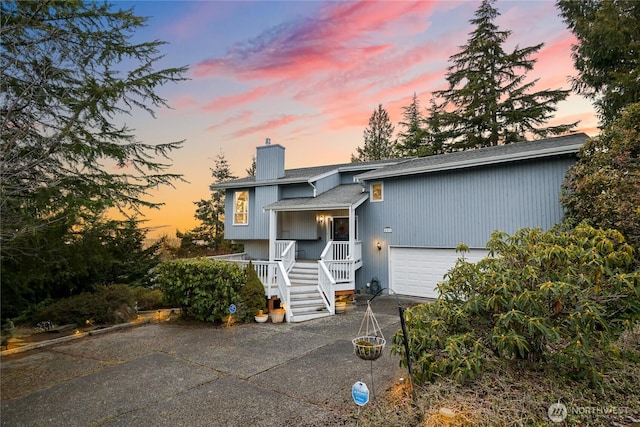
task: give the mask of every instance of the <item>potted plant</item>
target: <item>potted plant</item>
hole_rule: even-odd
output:
[[[335,305],[335,312],[336,314],[340,313],[344,313],[346,311],[348,304],[348,297],[340,297],[336,298]]]
[[[264,313],[263,310],[259,310],[257,314],[254,317],[255,321],[258,323],[265,323],[268,319],[268,314]]]
[[[269,316],[271,317],[272,323],[278,323],[283,322],[284,318],[285,312],[284,308],[275,308],[269,312]]]

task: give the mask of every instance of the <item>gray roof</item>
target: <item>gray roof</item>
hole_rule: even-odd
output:
[[[480,166],[560,155],[575,155],[589,137],[582,132],[565,136],[550,138],[535,141],[515,143],[504,145],[418,158],[409,159],[387,167],[357,175],[356,180],[363,181],[391,177],[433,172]]]
[[[357,175],[357,180],[362,181],[391,177],[433,172],[479,166],[560,155],[576,154],[589,137],[582,132],[570,135],[484,148],[418,158],[389,159],[377,161],[337,164],[285,170],[285,176],[277,179],[256,181],[254,177],[248,177],[222,183],[209,185],[211,190],[216,190],[230,188],[241,188],[274,185],[313,182],[326,174],[350,171],[366,170],[367,172]]]
[[[340,185],[315,197],[310,197],[283,199],[264,207],[263,209],[280,211],[330,209],[344,209],[352,206],[356,207],[368,199],[368,193],[364,192],[361,184],[351,184],[347,185]]]
[[[348,163],[319,166],[302,168],[290,169],[285,170],[285,175],[281,178],[270,180],[264,180],[256,181],[255,177],[247,177],[226,182],[209,185],[211,190],[231,188],[253,187],[280,184],[290,184],[312,182],[329,173],[336,173],[342,171],[348,172],[349,171],[368,170],[378,168],[397,163],[407,159],[388,159],[376,161]]]

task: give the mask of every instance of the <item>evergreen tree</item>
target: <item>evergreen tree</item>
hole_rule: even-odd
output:
[[[617,117],[619,111],[627,105],[640,100],[640,3],[636,0],[591,0],[585,1],[559,0],[557,4],[566,23],[578,40],[578,44],[573,46],[574,65],[580,74],[572,81],[574,90],[594,100],[599,116],[605,126]]]
[[[423,156],[425,151],[425,141],[426,133],[424,127],[424,119],[420,110],[419,102],[416,94],[414,91],[411,104],[402,108],[403,112],[403,121],[398,123],[402,130],[398,132],[396,147],[398,157],[410,157]]]
[[[247,175],[251,177],[255,177],[256,173],[256,157],[254,156],[252,156],[252,162],[250,168],[246,169],[246,171]]]
[[[460,52],[450,57],[452,65],[448,67],[446,78],[449,84],[448,89],[435,92],[435,96],[441,99],[446,112],[441,115],[441,121],[448,143],[454,151],[523,141],[530,135],[542,137],[564,133],[575,127],[576,123],[542,127],[556,110],[556,104],[568,97],[568,90],[546,90],[531,92],[537,80],[525,82],[526,73],[533,69],[536,59],[530,59],[544,44],[521,48],[516,47],[510,54],[504,51],[503,46],[512,31],[501,31],[494,23],[499,13],[491,4],[496,0],[483,0],[470,23],[475,27],[466,45],[462,46]]]
[[[424,148],[420,154],[422,156],[426,156],[437,155],[445,153],[446,145],[446,136],[443,130],[442,117],[444,113],[443,105],[438,105],[434,99],[431,99],[430,106],[427,111],[427,118],[424,120],[425,126]]]
[[[351,155],[351,161],[356,162],[378,160],[393,158],[395,153],[394,144],[392,140],[394,129],[387,112],[380,103],[378,107],[373,113],[369,120],[369,124],[364,133],[364,147],[357,147],[357,156]]]
[[[574,227],[583,221],[594,227],[606,229],[615,229],[621,232],[631,244],[640,250],[640,102],[626,107],[610,125],[606,127],[599,136],[589,139],[581,149],[578,162],[570,168],[563,186],[561,201],[565,209],[565,222]]]
[[[225,199],[224,190],[213,190],[209,199],[203,199],[193,203],[197,206],[195,218],[202,223],[194,229],[192,233],[185,233],[193,240],[203,240],[213,250],[218,249],[224,237]],[[214,184],[225,182],[237,178],[232,173],[229,165],[222,151],[215,160],[215,167],[210,169],[212,174]]]
[[[162,41],[133,42],[136,31],[145,26],[146,19],[134,15],[131,10],[119,10],[107,3],[76,1],[39,2],[27,1],[0,1],[0,79],[2,83],[0,99],[0,182],[1,250],[3,288],[2,309],[35,302],[44,296],[53,295],[58,287],[72,291],[78,290],[72,282],[88,271],[96,272],[83,278],[82,289],[108,279],[100,274],[104,269],[94,269],[88,256],[77,256],[68,249],[80,242],[108,240],[123,227],[130,230],[131,222],[143,207],[157,207],[162,204],[148,199],[148,192],[162,185],[170,185],[182,177],[168,172],[168,155],[182,143],[149,144],[138,141],[131,129],[121,123],[120,117],[142,110],[153,115],[154,109],[166,106],[165,101],[155,91],[165,83],[181,81],[186,68],[154,69],[162,56],[159,51]],[[106,220],[106,212],[113,209],[121,211],[129,220],[122,222]],[[12,282],[19,292],[14,298],[6,298],[4,283]],[[39,267],[31,269],[19,269],[21,265]],[[94,233],[104,234],[93,239]]]

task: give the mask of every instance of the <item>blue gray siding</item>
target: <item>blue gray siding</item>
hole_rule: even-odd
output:
[[[496,229],[511,233],[523,227],[538,227],[548,229],[561,221],[563,212],[559,200],[560,189],[568,168],[575,163],[575,159],[566,157],[455,171],[404,177],[384,180],[384,202],[365,202],[357,211],[363,243],[363,268],[359,271],[358,286],[361,287],[374,276],[386,282],[388,278],[388,245],[426,247],[454,247],[462,241],[471,247],[483,248],[492,233]],[[380,240],[384,250],[378,251],[375,244]]]
[[[275,179],[283,177],[285,172],[285,148],[277,144],[273,145],[266,145],[257,147],[256,158],[256,181]]]
[[[279,190],[277,185],[272,186],[267,186],[257,187],[255,190],[255,203],[252,209],[254,212],[253,218],[254,216],[253,226],[254,232],[253,236],[257,239],[269,239],[269,213],[264,211],[264,207],[279,200]]]
[[[263,211],[263,207],[278,200],[278,186],[263,186],[254,188],[227,190],[226,194],[225,209],[225,238],[232,240],[261,239],[268,239],[269,235],[269,217],[268,213]],[[248,225],[233,225],[235,191],[249,190],[249,212]]]
[[[337,173],[333,173],[320,179],[314,183],[316,187],[318,195],[332,189],[340,184],[340,174]]]
[[[268,240],[253,240],[244,242],[244,251],[249,259],[261,260],[265,260],[269,258],[269,244]]]
[[[289,240],[318,240],[316,214],[312,211],[301,211],[299,212],[278,212],[278,239]]]
[[[233,240],[248,239],[252,238],[254,231],[254,227],[255,217],[254,213],[255,199],[255,188],[246,188],[244,189],[231,189],[226,191],[225,200],[225,239]],[[249,191],[249,196],[248,225],[233,225],[235,192],[237,191]]]
[[[281,199],[287,199],[303,197],[313,197],[313,187],[307,183],[301,184],[295,184],[281,185]]]
[[[355,182],[354,179],[355,176],[364,172],[364,171],[360,170],[356,172],[345,172],[340,174],[340,184],[352,184]]]

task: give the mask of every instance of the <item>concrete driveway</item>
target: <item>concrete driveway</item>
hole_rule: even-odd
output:
[[[351,339],[357,335],[366,307],[367,296],[360,296],[354,308],[343,314],[296,324],[242,324],[226,327],[174,324],[150,324],[58,344],[23,354],[3,357],[0,365],[2,426],[314,426],[355,425],[357,409],[351,395],[352,384],[364,381],[372,392],[372,406],[401,377],[406,376],[406,370],[398,367],[398,357],[389,355],[391,336],[400,328],[396,297],[378,296],[370,304],[388,342],[382,357],[374,362],[364,361],[353,354]],[[404,307],[416,301],[400,300]]]

